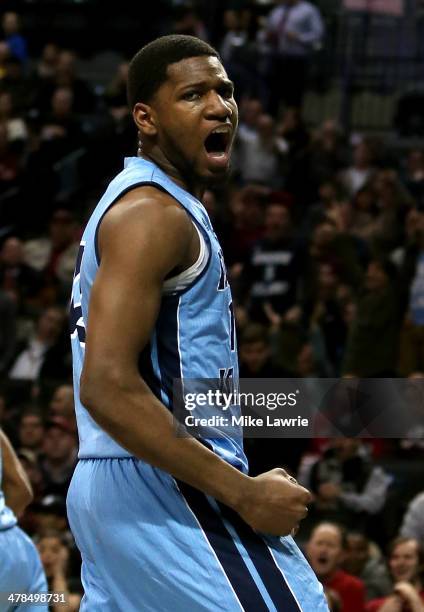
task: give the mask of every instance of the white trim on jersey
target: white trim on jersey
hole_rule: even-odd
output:
[[[164,281],[162,291],[163,294],[170,294],[175,292],[184,290],[187,287],[200,275],[208,263],[209,255],[209,248],[201,231],[200,231],[195,223],[193,224],[199,236],[200,250],[197,261],[191,266],[182,272]]]

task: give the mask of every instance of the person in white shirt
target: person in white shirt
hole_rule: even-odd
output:
[[[301,107],[307,80],[307,73],[309,60],[313,51],[320,48],[324,32],[324,24],[318,8],[306,0],[283,0],[270,13],[265,29],[266,40],[272,49],[272,62],[271,71],[273,75],[271,82],[270,110],[273,115],[277,113],[280,103],[284,102],[287,106]]]

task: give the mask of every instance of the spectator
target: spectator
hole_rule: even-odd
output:
[[[410,538],[400,537],[392,542],[389,549],[389,567],[394,586],[392,594],[385,598],[371,600],[367,605],[366,612],[424,612],[424,592],[422,579],[423,557],[423,552],[418,541]]]
[[[257,120],[256,127],[256,131],[250,133],[240,132],[236,146],[236,155],[235,168],[238,172],[244,184],[249,183],[257,183],[264,184],[274,189],[281,187],[281,181],[280,162],[283,155],[287,153],[288,147],[281,138],[276,137],[274,121],[270,115],[260,115]]]
[[[40,314],[34,331],[29,338],[18,344],[12,364],[9,370],[9,377],[12,379],[32,381],[66,378],[69,371],[69,365],[65,363],[64,354],[70,349],[61,343],[64,323],[64,313],[59,307],[49,307]]]
[[[324,369],[313,346],[310,342],[306,342],[301,347],[296,357],[295,368],[295,376],[301,378],[319,378],[328,374]]]
[[[249,30],[251,14],[249,10],[235,10],[229,9],[224,12],[223,20],[226,32],[220,46],[220,53],[227,71],[230,77],[235,84],[235,93],[237,101],[241,100],[246,96],[262,94],[259,73],[257,68],[258,62],[258,50],[255,45],[250,39]]]
[[[386,568],[376,547],[372,545],[368,539],[363,533],[351,531],[346,536],[346,542],[343,568],[349,573],[361,579],[365,586],[366,590],[366,600],[383,597],[389,594],[391,590],[391,582]]]
[[[313,52],[321,46],[324,29],[322,18],[317,7],[305,0],[283,0],[271,11],[266,27],[266,37],[272,50],[271,83],[271,98],[270,109],[273,114],[277,113],[280,101],[284,101],[287,106],[301,107],[307,80],[307,74],[309,61]]]
[[[10,51],[11,56],[15,58],[25,65],[28,59],[27,42],[20,32],[21,27],[19,15],[13,11],[9,11],[4,13],[2,19],[2,28],[5,36],[5,40]]]
[[[265,313],[265,306],[281,317],[287,314],[290,308],[295,305],[299,270],[299,256],[289,210],[284,204],[275,201],[268,205],[265,215],[265,229],[264,238],[255,244],[243,268],[242,281],[245,291],[250,293],[250,309],[252,318],[259,321],[266,321],[269,315]]]
[[[8,92],[2,92],[0,95],[0,122],[6,122],[8,134],[8,141],[14,144],[15,147],[19,145],[22,146],[26,141],[28,136],[26,124],[22,117],[17,116],[16,110],[13,106],[13,102],[11,94]]]
[[[343,204],[342,196],[342,192],[339,186],[335,180],[325,180],[318,187],[318,201],[306,208],[304,217],[301,221],[302,225],[302,235],[308,238],[313,230],[319,223],[323,222],[328,218],[335,220],[338,216],[338,211]]]
[[[251,323],[245,327],[241,336],[240,343],[240,378],[278,378],[284,376],[284,371],[277,367],[272,361],[267,328],[258,324]]]
[[[182,34],[194,36],[203,40],[208,41],[209,37],[204,23],[193,6],[189,4],[181,3],[181,5],[176,7],[174,14],[174,32],[177,34]]]
[[[8,46],[5,41],[0,41],[0,81],[3,86],[4,84],[4,80],[7,75],[7,62],[10,57],[10,51]]]
[[[52,79],[56,73],[60,49],[55,43],[49,42],[44,45],[41,55],[36,67],[36,72],[37,76],[41,79]]]
[[[360,579],[349,574],[341,569],[344,546],[344,534],[342,530],[337,524],[327,523],[322,523],[314,528],[306,547],[306,554],[313,569],[325,588],[335,592],[339,597],[342,605],[341,612],[365,612],[365,588],[363,583]]]
[[[390,262],[375,260],[369,263],[366,275],[364,288],[358,300],[356,317],[350,331],[345,356],[343,368],[344,373],[365,377],[389,377],[393,375],[396,369],[398,322],[398,308],[392,283],[395,276],[395,268]]]
[[[75,53],[68,50],[60,50],[56,64],[56,69],[53,78],[49,79],[45,79],[41,86],[37,103],[37,108],[43,113],[48,111],[54,91],[60,88],[65,88],[71,90],[72,94],[74,112],[78,114],[88,114],[93,112],[95,107],[95,99],[94,94],[88,84],[78,76],[76,64],[77,60]]]
[[[319,265],[324,264],[330,265],[343,280],[343,286],[349,288],[356,288],[362,284],[363,270],[360,251],[355,240],[344,231],[338,228],[336,221],[327,217],[324,221],[316,225],[310,237],[305,260],[305,268],[302,280],[303,284],[302,291],[304,301],[309,302],[315,299]]]
[[[403,518],[402,524],[399,532],[402,537],[417,540],[421,546],[424,546],[424,492],[417,495],[409,504]]]
[[[399,372],[403,376],[407,376],[416,371],[424,370],[424,212],[413,209],[407,214],[406,223],[407,242],[399,276],[401,280],[401,292],[406,311],[401,332],[400,339]]]
[[[310,486],[315,496],[315,501],[310,513],[309,521],[331,520],[346,526],[354,524],[361,528],[366,528],[369,523],[371,517],[381,511],[385,504],[390,483],[392,479],[381,467],[374,465],[367,453],[365,448],[358,439],[346,438],[335,438],[323,455],[312,467],[310,477]]]
[[[13,107],[17,113],[21,114],[31,108],[36,98],[36,88],[31,79],[25,74],[21,61],[15,58],[10,56],[5,59],[3,64],[4,74],[0,85],[1,91],[11,93]],[[1,49],[0,51],[0,63],[1,61]]]
[[[46,485],[46,492],[50,494],[59,495],[65,498],[67,491],[75,466],[77,459],[77,444],[75,431],[64,417],[55,416],[50,419],[47,424],[47,431],[44,439],[43,452],[43,458],[40,465]]]
[[[346,165],[347,152],[344,134],[338,123],[333,119],[326,119],[318,128],[312,136],[305,160],[307,163],[305,170],[312,181],[317,185],[325,181],[334,181],[337,174]]]
[[[389,253],[400,244],[402,238],[402,234],[401,230],[404,217],[411,203],[409,196],[402,186],[396,173],[389,169],[382,169],[373,177],[372,184],[376,197],[376,202],[378,214],[374,222],[374,228],[372,234],[373,245],[376,252],[384,256]]]
[[[37,546],[46,575],[50,592],[63,593],[66,603],[59,603],[51,606],[52,612],[76,612],[80,609],[81,597],[78,593],[73,592],[67,576],[67,570],[69,559],[69,548],[65,543],[60,532],[49,531],[38,540]]]
[[[374,165],[373,167],[374,157],[373,150],[370,142],[363,140],[355,145],[353,152],[353,161],[352,165],[340,173],[339,177],[341,182],[349,195],[352,196],[360,189],[364,187],[366,183],[370,180],[375,170]]]
[[[23,412],[20,418],[18,433],[19,450],[20,454],[24,451],[30,451],[35,459],[41,454],[44,437],[46,431],[41,412],[33,408],[29,408]]]
[[[17,187],[19,176],[21,172],[21,161],[20,157],[11,144],[9,140],[7,123],[0,122],[0,195],[5,193],[9,189]]]
[[[242,189],[235,189],[230,193],[229,202],[229,221],[231,233],[231,239],[224,245],[226,254],[226,262],[230,265],[238,265],[238,275],[241,271],[241,263],[248,257],[253,245],[263,236],[263,220],[265,204],[269,195],[269,189],[257,186],[249,185]]]
[[[66,500],[62,496],[49,494],[44,496],[31,506],[35,520],[35,533],[41,535],[46,533],[51,530],[61,533],[63,537],[70,541],[72,537],[69,532],[69,528],[66,511]]]
[[[302,116],[300,109],[291,107],[285,110],[278,125],[278,134],[283,140],[282,148],[285,144],[288,149],[290,157],[292,160],[303,151],[308,144],[310,139],[310,135]]]
[[[37,304],[37,297],[41,288],[41,279],[39,274],[25,262],[24,250],[22,241],[15,236],[11,236],[4,241],[0,251],[0,286],[2,290],[6,292],[16,305],[20,314],[29,312],[34,305]]]
[[[410,194],[412,195],[421,210],[424,208],[424,151],[420,149],[413,149],[408,152],[406,163],[406,166],[403,177],[403,181]]]
[[[72,385],[61,385],[56,388],[50,401],[49,408],[51,415],[56,416],[61,416],[69,420],[73,420],[75,415],[74,410],[74,397]]]
[[[339,296],[339,290],[341,283],[336,271],[332,265],[328,263],[321,263],[318,268],[317,286],[314,301],[305,305],[305,313],[309,320],[311,333],[319,336],[323,351],[322,360],[328,364],[333,373],[338,373],[340,361],[344,353],[347,334],[348,329],[343,317],[343,303]]]
[[[53,163],[58,161],[73,151],[81,147],[83,140],[78,120],[73,111],[74,95],[71,89],[66,87],[59,87],[53,92],[51,100],[51,111],[44,117],[41,128],[41,138],[42,144],[46,157]]]
[[[374,190],[370,184],[369,184],[357,190],[353,197],[351,202],[350,213],[349,232],[353,235],[358,237],[368,242],[371,242],[375,231],[375,222],[378,215],[378,209]]]
[[[240,340],[240,378],[280,378],[290,374],[277,366],[272,360],[267,328],[255,323],[250,323],[243,329]],[[249,463],[250,474],[257,475],[278,466],[284,467],[291,473],[296,473],[301,456],[307,442],[299,439],[265,439],[256,438],[246,440],[245,445]]]
[[[42,497],[45,491],[45,484],[39,463],[38,456],[32,451],[24,448],[20,450],[18,454],[33,489],[34,495],[33,503],[27,509],[23,518],[25,530],[29,533],[33,533],[36,531],[37,521],[34,515],[36,505]]]
[[[26,262],[36,270],[42,273],[45,285],[53,292],[55,298],[66,300],[71,286],[75,261],[79,246],[78,226],[72,212],[65,209],[58,209],[53,214],[50,220],[48,237],[42,237],[26,242],[24,246]]]
[[[240,121],[237,135],[243,139],[247,139],[256,133],[257,129],[257,124],[259,117],[263,115],[263,107],[260,100],[253,98],[246,98],[240,101]]]

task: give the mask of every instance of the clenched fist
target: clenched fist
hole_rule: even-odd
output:
[[[256,531],[277,536],[289,535],[297,528],[300,521],[306,516],[308,511],[307,504],[311,502],[312,496],[305,488],[301,486],[282,469],[277,468],[258,476],[245,479],[239,500],[235,509],[244,520],[248,524]]]

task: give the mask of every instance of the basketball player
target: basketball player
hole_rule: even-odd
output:
[[[289,535],[306,513],[310,495],[281,469],[249,478],[240,436],[200,440],[175,437],[172,416],[172,380],[178,378],[218,379],[220,375],[238,377],[238,368],[231,297],[220,247],[200,198],[204,187],[226,179],[238,115],[231,84],[214,48],[189,36],[166,36],[151,43],[137,53],[129,67],[128,97],[140,138],[139,156],[125,160],[125,168],[110,184],[91,217],[83,235],[72,292],[71,316],[76,406],[80,443],[79,460],[68,494],[68,517],[83,559],[82,576],[85,592],[80,610],[94,612],[139,612],[326,611],[327,607],[321,586]]]
[[[28,593],[37,594],[48,592],[47,583],[38,553],[35,546],[30,539],[17,525],[16,515],[19,515],[32,500],[32,489],[27,477],[6,435],[0,429],[0,592],[1,596],[0,607],[0,612],[16,611],[37,612],[48,612],[48,604],[38,604],[19,603],[15,596]]]

